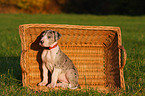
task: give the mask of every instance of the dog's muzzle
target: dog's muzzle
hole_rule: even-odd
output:
[[[42,39],[39,43],[39,45],[42,45],[44,42]]]

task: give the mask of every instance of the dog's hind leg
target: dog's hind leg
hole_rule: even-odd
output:
[[[68,88],[68,83],[62,82],[63,83],[58,83],[57,82],[56,87]]]
[[[67,79],[68,79],[69,83],[68,87],[71,89],[77,89],[79,85],[78,82],[78,73],[74,70],[72,69],[68,71],[66,75]]]

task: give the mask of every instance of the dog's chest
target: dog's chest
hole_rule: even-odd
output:
[[[50,63],[53,64],[55,57],[55,53],[49,50],[44,50],[42,54],[42,61],[46,63]]]

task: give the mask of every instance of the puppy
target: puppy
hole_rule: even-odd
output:
[[[61,36],[58,32],[50,30],[47,30],[42,33],[41,41],[40,39],[39,45],[43,47],[44,49],[42,53],[42,62],[43,76],[43,80],[37,85],[42,86],[48,85],[47,86],[47,87],[52,88],[57,87],[61,87],[66,88],[75,89],[79,87],[78,80],[78,72],[76,68],[72,62],[68,57],[67,55],[66,55],[62,52],[57,44],[57,42],[60,38]],[[52,74],[51,79],[51,83],[47,85],[48,81],[48,69]],[[60,83],[57,83],[58,82]]]

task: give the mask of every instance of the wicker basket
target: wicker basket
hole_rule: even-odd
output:
[[[19,34],[20,32],[22,51],[21,56],[21,60],[20,64],[22,69],[22,78],[23,86],[27,86],[37,91],[39,90],[48,91],[49,89],[50,88],[37,86],[37,85],[42,79],[42,69],[41,65],[42,63],[41,58],[41,54],[43,50],[38,44],[38,43],[40,39],[41,32],[45,30],[53,30],[58,32],[63,35],[62,36],[60,40],[59,39],[58,44],[63,52],[69,56],[69,57],[73,62],[77,68],[79,73],[79,83],[81,87],[81,89],[91,87],[95,89],[96,87],[98,91],[103,92],[109,92],[115,89],[121,88],[125,90],[125,86],[123,72],[123,68],[125,64],[126,60],[126,52],[124,48],[121,44],[121,32],[119,27],[115,27],[95,26],[88,26],[68,25],[46,24],[26,24],[24,25],[20,25],[19,28]],[[122,56],[121,52],[125,53],[124,54],[124,58],[122,58]]]

